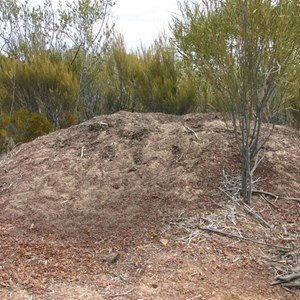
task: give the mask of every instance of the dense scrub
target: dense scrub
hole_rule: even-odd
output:
[[[217,90],[218,86],[211,83],[210,72],[200,72],[196,64],[188,64],[182,52],[176,46],[176,36],[170,40],[163,34],[148,48],[142,46],[134,52],[127,50],[122,36],[115,33],[107,18],[114,3],[107,0],[92,1],[88,0],[73,2],[68,6],[54,10],[50,1],[45,1],[42,6],[33,8],[26,2],[22,4],[15,0],[1,1],[0,18],[0,43],[1,47],[0,60],[0,96],[1,138],[0,151],[6,151],[9,139],[11,144],[21,143],[52,130],[68,127],[101,114],[109,114],[121,110],[140,112],[161,112],[169,114],[184,114],[192,112],[227,112],[228,106]],[[299,86],[300,78],[299,65],[290,66],[289,88],[278,92],[286,94],[286,100],[280,108],[274,121],[283,124],[290,124],[299,129],[300,123],[300,97]],[[27,126],[18,125],[18,130],[14,129],[18,113],[30,124],[34,123],[34,127],[42,125],[41,129],[31,129]],[[194,51],[199,51],[204,39],[200,40]],[[37,113],[39,121],[31,120]]]

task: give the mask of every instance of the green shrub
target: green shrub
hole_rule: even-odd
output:
[[[22,144],[23,143],[28,142],[40,136],[48,133],[54,129],[54,127],[45,117],[41,115],[27,110],[23,108],[18,111],[13,113],[11,117],[5,113],[1,115],[0,124],[0,153],[5,152],[11,150],[14,145]]]

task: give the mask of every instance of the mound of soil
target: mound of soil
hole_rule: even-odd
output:
[[[100,116],[82,124],[41,137],[30,143],[21,146],[1,159],[0,184],[2,189],[0,205],[3,217],[20,219],[23,227],[68,234],[88,234],[105,236],[112,233],[124,235],[124,231],[142,231],[156,225],[156,221],[175,210],[183,209],[187,206],[191,209],[202,206],[206,209],[212,209],[223,166],[227,166],[232,149],[227,141],[228,137],[220,120],[214,119],[215,115],[189,115],[181,117],[159,114],[136,114],[122,112],[109,116]],[[187,127],[196,131],[198,138]]]
[[[255,252],[250,245],[238,247],[224,254],[223,250],[230,242],[225,237],[205,238],[189,251],[191,243],[182,242],[183,226],[167,227],[174,219],[185,212],[202,217],[216,215],[226,204],[226,199],[219,189],[224,170],[235,174],[239,167],[239,158],[232,134],[216,114],[193,114],[177,116],[154,113],[145,114],[120,112],[112,115],[99,116],[79,125],[52,133],[20,146],[0,158],[0,232],[3,269],[6,273],[0,279],[0,296],[6,297],[13,281],[19,288],[14,295],[25,295],[22,299],[28,298],[40,288],[49,299],[77,299],[79,294],[90,295],[91,299],[117,297],[121,299],[186,299],[202,295],[199,299],[293,299],[278,288],[266,288],[270,274],[255,258],[247,266],[255,278],[243,273],[246,265],[240,264],[243,254]],[[300,197],[300,134],[288,128],[278,126],[265,148],[265,158],[257,171],[257,176],[261,177],[260,188],[279,195]],[[285,223],[293,234],[294,241],[299,241],[299,203],[282,201],[274,211],[265,203],[256,205],[266,220],[271,220],[277,225]],[[120,253],[122,259],[110,267],[120,282],[112,282],[103,257],[113,251]],[[43,269],[33,257],[52,257],[53,269],[49,270],[49,264]],[[254,231],[261,225],[244,222],[239,225]],[[249,283],[246,297],[239,298],[245,279]],[[27,275],[23,278],[8,270],[23,270]],[[15,255],[9,251],[13,246],[17,249]],[[79,261],[73,262],[74,252]],[[102,266],[95,268],[95,260]],[[78,279],[78,272],[86,277]],[[49,289],[49,281],[56,283]],[[228,271],[228,277],[224,278],[223,273]],[[67,282],[68,289],[61,288]],[[107,286],[114,287],[115,294]],[[229,292],[228,288],[233,285],[233,290]],[[28,284],[28,275],[32,280]]]

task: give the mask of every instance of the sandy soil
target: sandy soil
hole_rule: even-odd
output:
[[[214,299],[218,300],[273,299],[297,299],[296,295],[278,285],[270,285],[276,275],[284,274],[300,269],[300,256],[298,252],[289,253],[286,249],[298,249],[300,242],[300,202],[255,195],[251,207],[264,222],[258,220],[230,201],[219,188],[225,174],[235,174],[239,166],[239,156],[231,133],[216,114],[193,114],[182,116],[120,112],[109,116],[100,116],[79,125],[52,133],[20,146],[0,158],[0,299]],[[295,198],[300,197],[300,133],[289,128],[278,126],[264,150],[266,155],[255,176],[260,177],[257,188],[277,194]],[[226,234],[204,231],[203,227],[221,231]]]

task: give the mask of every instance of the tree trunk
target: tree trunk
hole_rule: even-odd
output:
[[[251,168],[250,151],[249,147],[245,147],[242,151],[243,151],[242,156],[241,170],[242,188],[241,186],[242,192],[242,196],[244,200],[244,202],[250,205],[251,201],[252,191],[252,181]]]

